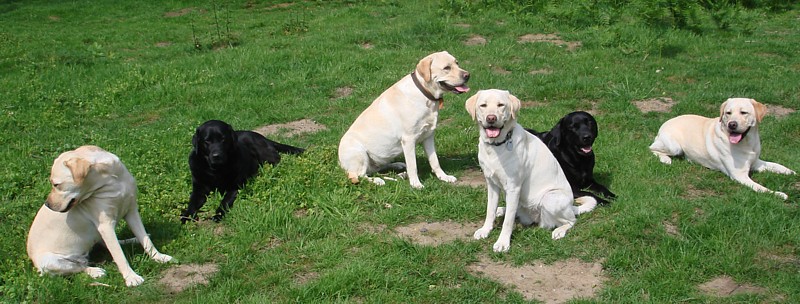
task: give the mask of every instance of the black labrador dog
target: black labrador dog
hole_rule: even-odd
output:
[[[568,180],[573,191],[574,197],[591,196],[601,203],[610,203],[607,199],[614,200],[616,195],[594,180],[593,173],[595,162],[595,157],[592,146],[598,134],[597,122],[591,114],[583,111],[577,111],[566,115],[548,132],[538,132],[532,129],[525,129],[540,138],[548,147],[558,161]],[[600,194],[606,198],[600,197],[595,194]]]
[[[189,156],[189,165],[192,176],[192,191],[189,199],[188,208],[182,211],[181,216],[182,223],[197,220],[197,212],[206,203],[208,195],[213,191],[219,191],[223,198],[212,219],[217,222],[223,218],[226,212],[231,209],[239,191],[249,179],[256,175],[261,167],[265,162],[274,165],[280,162],[281,157],[279,153],[296,154],[302,153],[304,149],[278,143],[268,139],[258,133],[250,131],[235,131],[230,124],[217,120],[209,120],[198,127],[192,139],[193,148]]]

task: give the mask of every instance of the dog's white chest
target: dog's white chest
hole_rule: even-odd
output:
[[[491,180],[500,185],[506,185],[509,179],[515,178],[512,176],[518,174],[519,163],[517,158],[512,151],[508,151],[504,145],[498,146],[487,146],[482,144],[479,148],[479,163],[487,179]],[[502,166],[498,166],[497,164],[503,164]]]

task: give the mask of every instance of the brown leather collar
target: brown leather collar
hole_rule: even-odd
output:
[[[416,75],[415,71],[411,73],[411,77],[416,87],[422,92],[425,97],[432,101],[436,101],[440,110],[443,106],[443,98],[436,98],[426,89],[425,89],[416,77]]]

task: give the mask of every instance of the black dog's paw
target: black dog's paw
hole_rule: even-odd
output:
[[[198,221],[198,218],[196,214],[192,215],[190,214],[186,211],[185,211],[181,213],[181,223],[184,224],[191,221],[191,222],[195,222]]]
[[[220,213],[216,214],[212,217],[212,220],[217,223],[222,222],[220,221],[224,218],[224,214],[218,214]]]

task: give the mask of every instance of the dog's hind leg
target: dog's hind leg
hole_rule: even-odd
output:
[[[592,211],[597,205],[597,199],[593,196],[583,196],[575,199],[575,202],[580,205],[577,207],[573,206],[573,211],[575,215],[577,215],[588,212]]]
[[[673,142],[668,136],[663,134],[659,134],[649,148],[654,155],[658,157],[661,162],[665,164],[672,164],[671,156],[677,156],[683,154],[682,150],[678,144]]]
[[[573,200],[571,196],[566,196],[560,193],[548,193],[543,196],[541,200],[541,216],[540,227],[549,229],[550,228],[555,228],[552,232],[551,236],[553,240],[559,239],[564,237],[569,229],[573,227],[576,221],[575,215],[576,213],[575,208],[572,204]],[[594,209],[594,204],[590,206]],[[593,201],[596,205],[596,201],[592,200]]]
[[[36,263],[38,271],[42,274],[48,274],[67,275],[81,272],[85,272],[93,278],[101,277],[106,274],[103,269],[95,267],[88,267],[88,258],[84,255],[78,255],[66,256],[59,254],[51,253],[47,253],[36,256]]]

